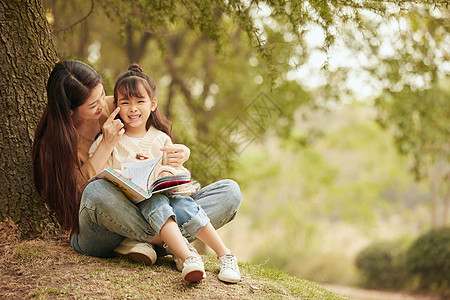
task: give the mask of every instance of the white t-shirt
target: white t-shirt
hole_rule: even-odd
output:
[[[138,146],[142,139],[143,138],[137,138],[127,136]]]

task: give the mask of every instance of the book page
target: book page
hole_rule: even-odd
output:
[[[142,162],[121,163],[121,167],[122,175],[126,177],[131,179],[134,183],[146,191],[147,191],[147,182],[148,178],[159,161],[163,157],[161,156],[151,160],[140,161]]]

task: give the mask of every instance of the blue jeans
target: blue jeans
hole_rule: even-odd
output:
[[[189,239],[194,239],[200,229],[201,229],[210,222],[210,220],[207,215],[201,207],[197,204],[193,198],[184,196],[176,195],[166,195],[167,205],[170,205],[178,225],[183,236]],[[159,231],[164,223],[160,223]],[[153,202],[151,198],[145,201],[149,201]]]
[[[160,230],[169,218],[174,218],[178,225],[182,234],[187,238],[195,238],[195,237],[200,229],[211,221],[201,207],[190,197],[175,195],[169,195],[155,194],[150,198],[143,201],[138,204],[140,210],[145,219],[156,234],[160,235]]]
[[[80,233],[71,235],[71,245],[77,251],[84,254],[100,257],[114,257],[113,251],[125,237],[134,240],[145,242],[150,242],[159,231],[169,217],[175,217],[182,233],[188,240],[192,241],[197,233],[207,222],[208,217],[213,226],[217,229],[223,226],[234,218],[240,206],[241,200],[241,192],[236,182],[227,179],[216,182],[201,189],[190,197],[181,197],[173,195],[167,195],[155,194],[150,198],[136,205],[129,201],[125,196],[116,186],[105,180],[97,180],[89,184],[84,190],[80,204],[79,219]],[[181,208],[187,204],[189,209]]]

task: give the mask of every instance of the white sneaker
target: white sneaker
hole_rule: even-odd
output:
[[[182,270],[182,277],[185,281],[192,282],[197,282],[201,281],[204,277],[205,271],[203,262],[201,260],[200,256],[192,255],[194,256],[190,256],[185,260],[183,269]]]
[[[240,273],[237,261],[237,258],[232,254],[227,254],[220,257],[219,258],[219,263],[220,271],[218,275],[219,280],[230,283],[238,283],[241,279]]]
[[[152,244],[136,241],[126,238],[120,243],[120,245],[113,250],[116,255],[120,256],[125,257],[135,262],[142,263],[149,265],[153,265],[157,258],[157,256]]]
[[[183,270],[184,266],[183,262],[180,258],[176,256],[172,250],[165,244],[164,243],[163,247],[167,252],[168,253],[172,255],[175,263],[176,265],[177,270],[181,272]],[[185,237],[184,239],[191,253],[191,256],[200,256],[196,248],[189,243]]]

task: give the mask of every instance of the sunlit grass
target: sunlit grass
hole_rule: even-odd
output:
[[[73,295],[69,292],[65,290],[51,287],[42,287],[31,292],[30,295],[31,298],[41,299],[56,298],[54,297],[63,298],[73,297]]]

